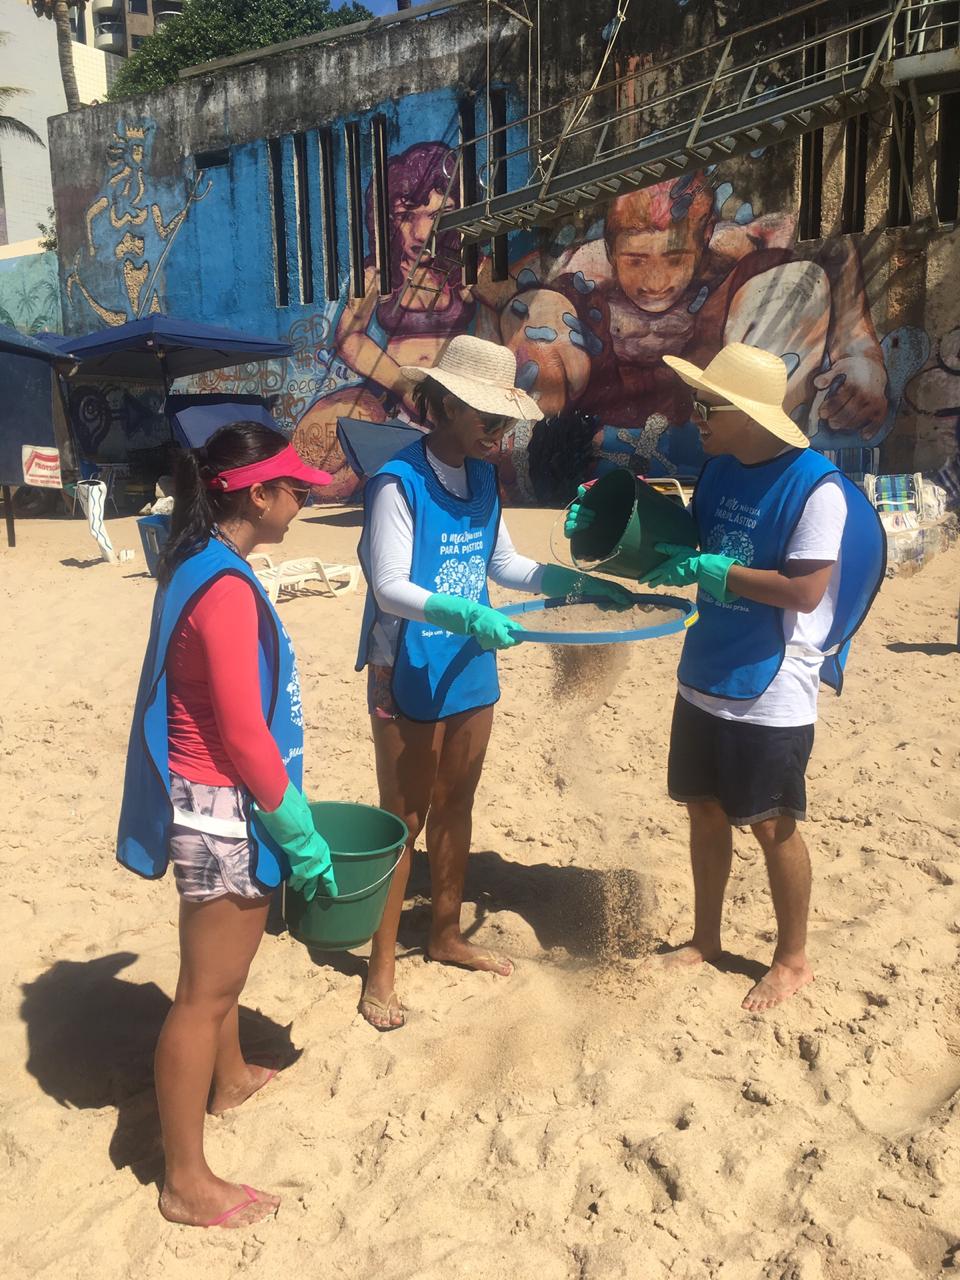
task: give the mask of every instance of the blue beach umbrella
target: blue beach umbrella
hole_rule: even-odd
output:
[[[51,363],[68,358],[67,354],[61,349],[55,339],[51,341],[48,337],[28,337],[16,330],[4,325],[0,325],[0,352],[43,359]]]
[[[156,314],[126,324],[63,340],[62,349],[66,349],[78,364],[75,373],[86,376],[102,375],[130,379],[146,383],[162,381],[166,393],[172,380],[241,363],[290,356],[294,349],[291,344],[258,337],[242,332]]]

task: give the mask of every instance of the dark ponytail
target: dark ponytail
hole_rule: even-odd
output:
[[[161,554],[157,576],[161,585],[165,585],[181,562],[207,545],[214,525],[234,519],[243,513],[248,499],[248,489],[226,493],[208,488],[207,483],[221,472],[263,461],[284,449],[288,442],[282,434],[255,422],[240,421],[219,429],[200,449],[182,451],[178,458],[174,474],[174,501],[169,538]]]

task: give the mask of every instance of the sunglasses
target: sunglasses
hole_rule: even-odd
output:
[[[298,508],[302,509],[310,497],[311,491],[311,487],[289,486],[282,484],[277,484],[277,488],[281,489],[293,496],[297,504]]]
[[[706,423],[713,414],[739,410],[737,406],[732,404],[723,404],[717,405],[709,404],[694,397],[693,403],[695,411],[702,421]]]
[[[487,414],[479,414],[480,423],[485,434],[490,435],[494,435],[510,425],[511,420],[507,418],[499,416]]]

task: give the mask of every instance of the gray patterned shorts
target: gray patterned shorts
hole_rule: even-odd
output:
[[[203,902],[229,895],[250,898],[270,896],[252,880],[250,868],[250,845],[248,839],[214,835],[174,824],[169,843],[169,850],[179,894],[188,901]],[[176,808],[213,818],[245,821],[249,811],[250,798],[244,790],[236,787],[211,785],[191,782],[171,772],[171,800]]]

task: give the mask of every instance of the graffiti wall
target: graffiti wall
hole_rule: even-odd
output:
[[[335,442],[338,417],[417,421],[402,366],[432,364],[453,335],[469,331],[505,344],[516,354],[519,383],[539,400],[548,417],[541,425],[520,423],[504,445],[501,472],[505,496],[515,502],[562,502],[582,479],[621,464],[648,475],[695,476],[702,462],[689,389],[661,361],[668,353],[704,366],[727,341],[746,341],[781,355],[788,372],[787,410],[819,449],[853,451],[852,468],[878,466],[878,449],[902,436],[911,446],[886,456],[933,469],[949,457],[960,410],[960,309],[948,289],[928,306],[924,266],[910,307],[890,304],[895,256],[885,236],[842,236],[798,243],[794,201],[797,148],[791,144],[635,191],[543,231],[511,235],[504,272],[487,250],[471,265],[452,237],[431,238],[437,212],[460,200],[452,150],[467,127],[477,136],[476,168],[483,181],[484,94],[465,99],[452,88],[405,92],[315,127],[187,154],[163,116],[123,114],[59,196],[63,317],[70,333],[162,311],[290,342],[294,352],[285,360],[221,370],[195,378],[181,389],[262,395],[307,458],[335,474],[328,499],[355,497],[359,484]],[[153,406],[115,391],[76,407],[91,443],[121,444],[124,431],[141,447],[166,431]],[[930,250],[930,261],[955,262],[955,233],[943,232]],[[500,87],[509,121],[524,114],[526,97],[510,84]]]
[[[76,208],[60,251],[64,274],[64,313],[71,332],[102,326],[114,326],[164,310],[163,285],[165,263],[192,205],[209,191],[201,175],[160,175],[152,157],[157,125],[151,118],[131,122],[119,121],[102,157],[99,187],[82,209]]]

